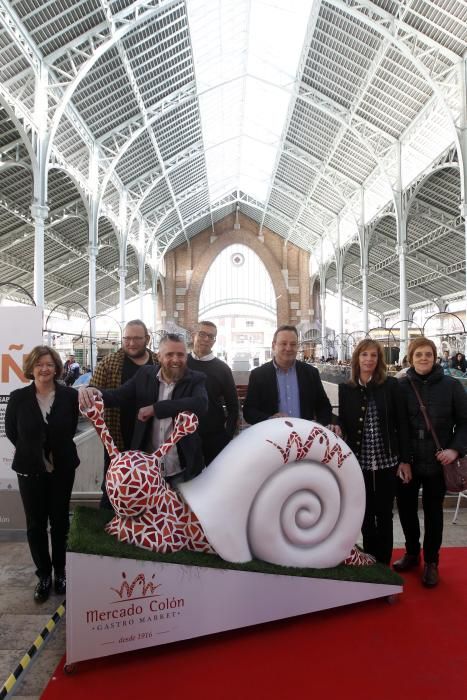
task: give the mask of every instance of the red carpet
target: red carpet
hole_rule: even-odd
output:
[[[72,675],[64,675],[62,661],[41,697],[45,700],[96,698],[100,700],[118,700],[130,698],[162,698],[196,700],[268,700],[310,697],[316,699],[357,698],[361,700],[437,700],[463,697],[467,654],[467,548],[443,548],[440,565],[441,583],[431,591],[422,587],[418,570],[405,575],[405,591],[392,605],[383,599],[227,633],[80,663]]]

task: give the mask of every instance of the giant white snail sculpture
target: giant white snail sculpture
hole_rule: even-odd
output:
[[[300,419],[275,418],[250,427],[233,440],[211,464],[195,479],[180,485],[180,492],[173,491],[164,480],[160,468],[162,458],[181,437],[196,430],[198,421],[194,414],[182,412],[177,416],[171,437],[153,454],[137,451],[118,452],[103,420],[103,402],[97,399],[93,407],[83,412],[94,424],[111,459],[106,479],[107,493],[117,515],[106,525],[106,531],[121,540],[143,548],[160,552],[187,550],[216,553],[228,562],[245,562],[255,558],[284,566],[324,568],[340,564],[365,565],[374,563],[374,559],[354,546],[360,531],[365,505],[364,484],[359,464],[345,443],[320,425]]]

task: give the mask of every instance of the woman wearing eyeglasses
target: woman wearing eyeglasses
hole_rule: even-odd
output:
[[[397,502],[401,523],[405,537],[406,553],[392,565],[397,571],[404,572],[419,568],[421,551],[420,540],[421,533],[418,512],[420,487],[422,491],[423,527],[423,563],[422,584],[430,588],[436,586],[439,581],[438,565],[443,533],[443,505],[446,489],[442,465],[448,465],[459,456],[467,453],[467,397],[461,383],[453,377],[444,374],[443,369],[436,362],[437,350],[433,341],[422,336],[412,340],[408,350],[409,370],[400,383],[402,394],[407,407],[413,477],[410,483],[397,485]],[[431,431],[433,427],[443,449],[438,451]],[[431,425],[429,429],[421,405],[425,411]]]
[[[17,472],[19,488],[26,517],[28,543],[39,580],[35,588],[34,595],[35,602],[44,602],[49,596],[52,583],[51,575],[54,570],[54,586],[56,594],[63,595],[66,590],[65,559],[69,522],[69,506],[75,475],[75,470],[79,463],[76,447],[73,440],[78,422],[78,392],[73,388],[64,386],[56,381],[62,376],[63,366],[58,353],[48,346],[36,346],[25,359],[23,370],[26,378],[33,380],[31,384],[11,393],[5,415],[5,427],[6,435],[16,448],[12,465],[13,470]],[[51,555],[49,549],[48,528],[50,522]]]

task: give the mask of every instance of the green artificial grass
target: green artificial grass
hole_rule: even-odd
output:
[[[227,562],[216,555],[184,551],[167,554],[162,554],[142,549],[135,546],[119,542],[116,538],[107,534],[104,530],[105,524],[114,516],[110,510],[99,510],[78,506],[74,512],[69,535],[68,546],[69,551],[78,553],[161,562],[183,565],[264,573],[268,574],[330,579],[391,585],[403,585],[403,579],[395,572],[380,563],[370,566],[350,566],[340,565],[336,567],[325,569],[284,567],[256,560],[240,564]]]

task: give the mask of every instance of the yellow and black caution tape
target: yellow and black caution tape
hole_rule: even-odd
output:
[[[14,671],[10,675],[0,689],[0,700],[3,700],[11,691],[21,675],[29,665],[32,659],[47,638],[49,636],[65,613],[65,601],[63,601],[41,631],[29,649],[20,661]]]

